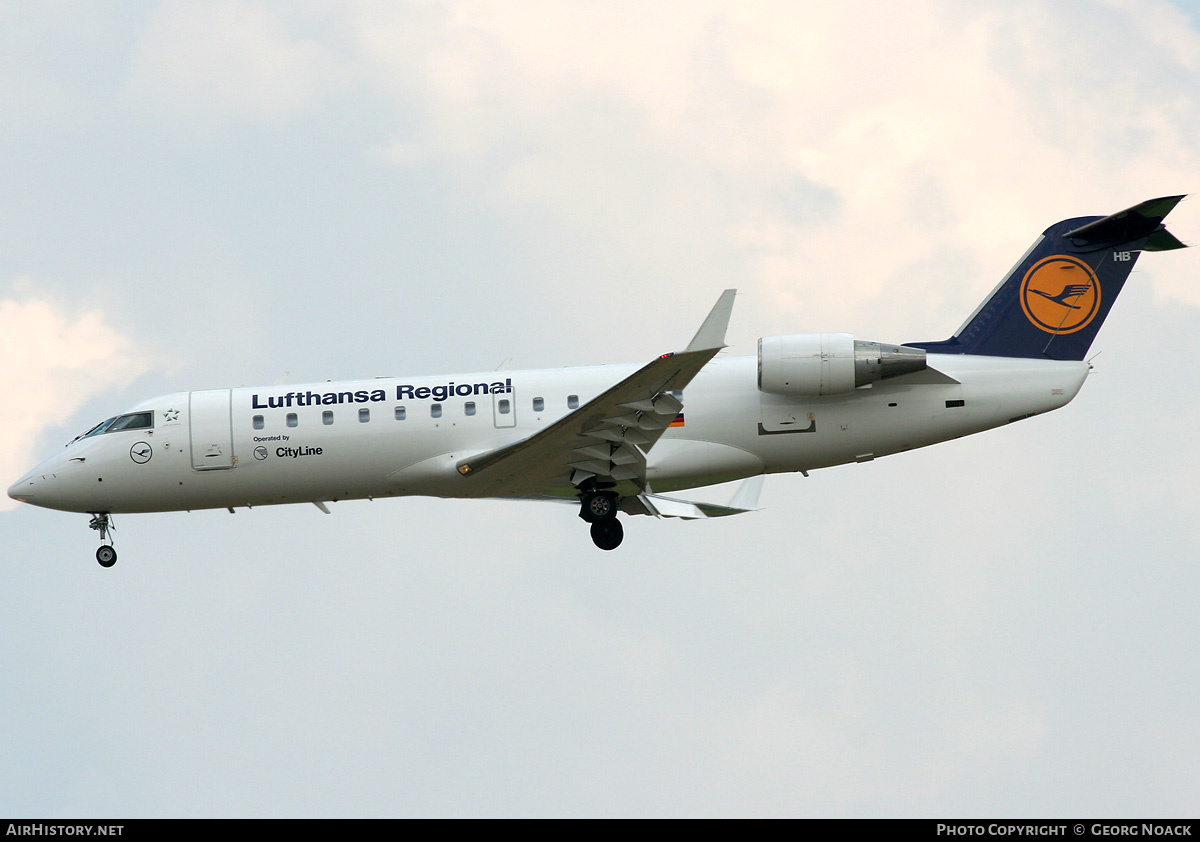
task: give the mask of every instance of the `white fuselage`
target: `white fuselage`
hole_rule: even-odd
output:
[[[153,410],[153,427],[104,433],[77,440],[12,485],[10,495],[39,506],[78,512],[151,512],[412,495],[472,497],[472,481],[455,473],[456,461],[529,437],[638,369],[636,364],[361,381],[177,393],[149,400],[129,411]],[[843,395],[817,398],[791,398],[759,392],[755,356],[719,358],[709,363],[683,391],[684,414],[647,453],[645,482],[656,494],[763,474],[807,470],[866,460],[967,435],[1061,407],[1076,395],[1090,370],[1086,362],[930,354],[928,371],[888,380]]]

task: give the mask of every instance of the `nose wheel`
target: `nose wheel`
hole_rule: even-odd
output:
[[[114,529],[110,515],[106,513],[93,513],[88,527],[100,533],[101,546],[96,550],[96,560],[103,568],[109,568],[116,564],[117,558],[116,550],[112,545],[111,533]]]

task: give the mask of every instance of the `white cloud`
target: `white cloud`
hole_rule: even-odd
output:
[[[474,195],[491,197],[497,207],[541,207],[613,249],[637,255],[648,240],[691,246],[690,231],[719,232],[696,246],[708,262],[732,252],[751,275],[735,281],[760,293],[762,315],[815,327],[844,311],[847,283],[852,282],[867,324],[907,321],[953,328],[1047,224],[1069,216],[1111,212],[1153,196],[1185,191],[1200,181],[1200,105],[1191,88],[1200,36],[1167,4],[1078,8],[1031,3],[973,8],[931,0],[913,6],[793,4],[602,5],[457,3],[412,10],[367,5],[356,10],[358,49],[376,85],[420,106],[398,146],[400,163],[440,159]],[[1200,306],[1200,292],[1178,272],[1155,273],[1156,292]]]
[[[390,99],[398,125],[393,138],[366,142],[363,153],[405,168],[438,166],[470,201],[488,204],[500,215],[549,211],[557,223],[584,235],[597,252],[630,255],[627,285],[667,270],[706,288],[741,286],[765,330],[893,330],[898,322],[932,334],[953,329],[1045,226],[1067,216],[1111,212],[1151,196],[1182,192],[1200,182],[1200,105],[1190,83],[1200,56],[1200,36],[1170,4],[1082,4],[1086,9],[1030,3],[974,8],[934,0],[898,7],[777,3],[600,4],[459,2],[285,7],[231,0],[210,4],[164,3],[135,47],[128,92],[205,133],[232,120],[276,122],[303,114],[338,95]],[[1200,292],[1172,262],[1152,279],[1158,294],[1200,307]],[[855,325],[842,324],[849,284],[857,297]],[[1175,214],[1182,230],[1200,217],[1186,206]]]
[[[6,486],[39,461],[36,445],[43,430],[63,423],[91,396],[127,383],[148,368],[146,356],[137,353],[133,343],[108,325],[103,313],[93,311],[74,316],[53,302],[38,298],[0,299],[0,368],[4,395],[20,395],[22,399],[0,402],[0,427],[6,431],[0,446],[0,474]],[[12,508],[17,504],[5,496],[0,502],[0,509]]]
[[[344,85],[346,76],[334,54],[319,39],[290,32],[288,22],[267,4],[229,1],[203,4],[165,2],[157,11],[144,35],[134,47],[128,91],[132,101],[148,103],[191,128],[221,125],[230,119],[269,122],[281,121],[302,113]]]

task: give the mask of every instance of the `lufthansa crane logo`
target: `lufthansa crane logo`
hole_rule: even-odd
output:
[[[141,441],[134,444],[130,450],[130,456],[133,461],[138,464],[144,464],[150,460],[153,454],[153,450],[150,444],[143,441]]]
[[[1026,316],[1038,329],[1055,334],[1070,334],[1085,328],[1094,318],[1100,307],[1100,285],[1091,267],[1076,258],[1063,255],[1054,255],[1037,262],[1025,275],[1020,290],[1021,305]]]

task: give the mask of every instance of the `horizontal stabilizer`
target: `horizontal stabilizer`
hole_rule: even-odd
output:
[[[1188,247],[1165,228],[1160,228],[1150,235],[1143,246],[1143,250],[1148,251],[1160,251],[1173,250]]]
[[[1099,246],[1124,243],[1149,236],[1155,231],[1170,212],[1185,196],[1179,195],[1145,201],[1132,207],[1066,232],[1063,236],[1070,239],[1080,246],[1088,245]]]

